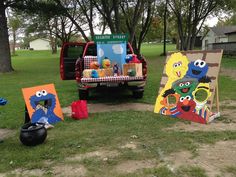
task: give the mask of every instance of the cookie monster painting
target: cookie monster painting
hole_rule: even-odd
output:
[[[22,89],[27,108],[28,111],[30,116],[31,120],[32,123],[39,122],[53,124],[59,121],[63,120],[63,116],[55,89],[53,84],[47,84],[49,85],[45,85]]]
[[[39,121],[47,122],[50,124],[55,123],[61,120],[58,116],[55,115],[54,110],[56,103],[55,95],[47,92],[46,90],[40,90],[42,91],[37,91],[36,94],[30,97],[30,103],[33,108],[35,111],[32,116],[31,121],[32,122],[41,122]],[[44,105],[43,105],[39,103],[43,101],[44,103]]]

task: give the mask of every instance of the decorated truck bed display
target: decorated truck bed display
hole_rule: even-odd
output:
[[[62,80],[76,79],[78,86],[78,90],[80,99],[87,99],[89,95],[89,90],[93,88],[102,87],[123,87],[131,89],[135,98],[142,98],[146,81],[147,73],[147,68],[146,61],[143,56],[138,56],[134,53],[132,48],[130,44],[126,42],[128,37],[125,35],[95,35],[94,42],[82,43],[65,43],[62,48],[61,52],[60,61],[60,72]]]

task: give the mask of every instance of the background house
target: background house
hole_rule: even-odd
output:
[[[236,26],[224,26],[222,27],[212,27],[203,39],[202,42],[202,50],[221,49],[225,50],[224,51],[224,54],[236,54]]]
[[[229,34],[234,31],[236,31],[236,26],[224,26],[222,27],[212,27],[203,39],[202,42],[202,48],[203,50],[208,49],[208,45],[211,44],[216,43],[229,42]],[[234,41],[236,41],[235,39]]]
[[[234,31],[232,31],[225,34],[228,35],[228,42],[236,42],[236,30]]]
[[[44,39],[40,38],[38,39],[36,39],[30,42],[29,43],[30,49],[37,50],[50,50],[51,48],[50,41],[48,39]]]

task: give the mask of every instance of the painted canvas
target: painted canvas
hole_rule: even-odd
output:
[[[117,64],[121,71],[122,71],[123,65],[124,64],[126,63],[125,59],[126,55],[126,43],[122,43],[118,44],[97,44],[97,53],[98,61],[101,67],[102,65],[103,67],[103,63],[102,63],[104,59],[109,59],[111,64],[112,65]]]
[[[105,68],[106,68],[103,64],[107,62],[107,58],[110,62],[108,63],[112,66],[116,65],[122,73],[123,66],[126,62],[127,46],[127,38],[128,38],[126,34],[106,34],[104,35],[95,35],[94,38],[95,43],[96,41],[97,47],[97,56],[99,64]]]
[[[63,120],[63,114],[60,105],[58,97],[55,89],[54,84],[46,84],[48,85],[43,85],[27,88],[22,88],[23,95],[29,115],[32,123],[39,122],[46,122],[50,124],[56,123],[57,122]]]
[[[156,99],[156,103],[154,108],[154,112],[173,117],[181,118],[187,120],[204,124],[209,122],[220,115],[219,110],[216,114],[211,111],[214,94],[217,88],[217,82],[219,70],[222,54],[222,50],[216,50],[214,51],[200,51],[182,52],[172,53],[167,57],[166,64],[164,69],[160,87],[158,95]]]

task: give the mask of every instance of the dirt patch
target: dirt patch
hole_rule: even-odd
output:
[[[223,100],[225,101],[221,101],[220,104],[221,105],[223,105],[227,107],[229,106],[230,107],[236,107],[236,101],[234,100]],[[232,110],[232,109],[231,108],[231,110]]]
[[[23,176],[27,177],[34,176],[43,176],[45,175],[45,171],[44,171],[40,169],[33,169],[29,170],[21,169],[15,169],[15,170],[5,174],[0,174],[0,176]]]
[[[88,108],[88,112],[91,113],[107,112],[118,111],[134,110],[139,111],[153,111],[154,109],[154,105],[142,103],[126,103],[116,104],[114,105],[101,103],[97,103],[95,104],[87,104]],[[71,116],[71,107],[69,106],[70,107],[62,108],[63,113],[67,116]]]
[[[235,131],[236,129],[236,123],[229,123],[217,122],[213,122],[209,124],[204,125],[202,124],[192,122],[188,124],[181,122],[177,122],[174,126],[162,129],[165,130],[166,132],[166,130],[183,131],[191,132],[198,131],[205,131],[203,132],[210,131]]]
[[[53,167],[53,173],[55,176],[59,176],[64,177],[64,176],[77,177],[85,176],[86,172],[87,174],[87,169],[82,165],[75,164],[73,165],[69,165],[63,164],[61,165],[60,165]]]
[[[12,136],[14,133],[14,131],[9,129],[0,129],[0,139],[2,139]]]
[[[115,167],[115,170],[119,173],[134,173],[135,171],[147,168],[153,168],[157,166],[156,160],[154,159],[150,160],[145,160],[139,161],[131,160],[123,162],[119,164]]]
[[[226,176],[226,174],[222,174],[223,170],[224,171],[225,167],[235,165],[236,160],[236,141],[220,141],[213,145],[202,145],[197,151],[199,155],[197,157],[193,158],[191,153],[188,151],[183,151],[171,154],[171,155],[166,157],[165,159],[170,165],[174,170],[182,166],[197,166],[202,168],[206,170],[206,172],[209,177],[222,176]]]
[[[236,76],[235,78],[236,74],[236,70],[235,69],[225,68],[221,68],[220,70],[220,74],[226,76],[230,77],[231,79],[236,80]]]
[[[133,150],[137,149],[137,144],[133,142],[130,142],[126,143],[126,144],[121,146],[121,149],[125,149],[125,148]]]
[[[100,150],[99,150],[98,151],[94,151],[83,154],[79,154],[72,157],[66,158],[67,161],[80,161],[86,158],[90,158],[94,157],[102,159],[106,159],[115,157],[119,155],[119,152],[117,151]]]

